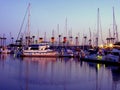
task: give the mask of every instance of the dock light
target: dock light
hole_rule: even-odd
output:
[[[98,60],[102,60],[102,56],[98,55],[97,58]]]
[[[41,36],[39,39],[39,43],[43,42],[43,38]]]
[[[109,44],[109,48],[110,46],[112,49],[113,45],[114,44]]]
[[[105,48],[108,48],[110,46],[107,44],[106,43]]]
[[[51,37],[51,42],[54,43],[55,42],[55,38],[53,37]]]
[[[103,48],[103,47],[102,43],[99,47],[102,48]]]
[[[66,43],[67,41],[67,37],[63,37],[63,42]]]

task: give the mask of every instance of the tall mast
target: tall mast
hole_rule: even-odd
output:
[[[24,14],[23,20],[21,24],[19,32],[16,40],[16,44],[19,41],[19,39],[25,20],[25,19],[29,10],[29,13],[30,13],[30,2],[26,10],[25,15]],[[30,16],[30,14],[28,16]],[[29,25],[28,26],[29,27]],[[28,30],[30,30],[28,29]],[[29,17],[30,18],[30,17]],[[29,22],[29,21],[28,21]],[[27,33],[26,33],[27,34]],[[26,36],[27,36],[27,35]]]
[[[65,35],[63,38],[63,41],[64,45],[67,45],[67,36],[68,38],[67,33],[67,18],[66,16],[65,23],[65,32],[66,30]]]
[[[102,42],[100,43],[105,44],[104,40],[103,39],[102,27],[101,22],[101,18],[99,13],[99,29],[101,40]]]
[[[89,28],[90,39],[89,40],[89,45],[91,45],[91,40],[92,42],[91,37],[91,29]]]
[[[30,4],[29,2],[28,9],[28,17],[27,28],[27,32],[26,41],[26,45],[30,45],[31,41],[30,32]]]
[[[119,40],[118,34],[117,25],[116,26],[116,42],[120,41]]]
[[[96,47],[98,47],[98,43],[99,35],[99,9],[98,7],[97,14],[97,29],[96,42]]]
[[[113,8],[113,38],[115,38],[115,17],[114,10],[114,6]]]
[[[107,43],[108,44],[112,43],[111,39],[112,41],[111,32],[109,28],[109,32],[108,37],[107,39],[106,37]]]
[[[111,38],[111,32],[109,28],[109,38]]]
[[[65,24],[66,36],[67,38],[67,18],[66,16]]]
[[[57,34],[58,45],[59,43],[59,24],[57,24],[57,32],[58,36]]]
[[[116,41],[117,43],[118,41],[118,34],[116,22],[115,15],[114,6],[113,9],[113,37]],[[114,41],[113,42],[114,44]]]
[[[52,37],[55,37],[54,32],[54,28],[52,31]]]
[[[39,30],[38,28],[37,35],[37,42],[38,44],[39,36]]]
[[[57,25],[58,37],[59,35],[59,24],[57,24]]]
[[[44,42],[48,41],[46,39],[46,32],[44,32]]]
[[[73,44],[72,37],[73,39],[72,34],[72,28],[71,28],[68,33],[69,43],[71,46]]]
[[[28,37],[30,37],[30,4],[29,2],[28,11],[28,29],[27,34],[28,32]]]

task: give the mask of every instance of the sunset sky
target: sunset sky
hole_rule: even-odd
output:
[[[72,28],[73,37],[74,37],[79,33],[80,33],[80,37],[82,37],[84,33],[84,35],[88,35],[89,38],[89,26],[91,29],[92,33],[96,33],[97,25],[97,8],[101,9],[100,10],[100,14],[101,24],[103,32],[104,39],[107,37],[108,33],[108,29],[110,28],[112,33],[112,9],[113,5],[115,9],[116,24],[117,22],[118,28],[118,32],[120,29],[120,0],[0,0],[0,36],[3,36],[4,33],[6,37],[10,38],[10,32],[12,36],[16,38],[20,29],[21,24],[27,7],[29,3],[31,4],[30,11],[31,16],[30,17],[30,26],[31,34],[37,36],[39,30],[39,36],[44,36],[44,32],[46,32],[48,38],[51,37],[53,28],[55,32],[56,35],[57,33],[57,24],[59,24],[59,34],[60,32],[63,36],[65,33],[65,22],[67,16],[67,24],[68,30],[71,30]],[[27,23],[27,16],[26,18],[23,29],[22,28],[22,33],[24,33],[26,29],[25,30],[25,26]]]

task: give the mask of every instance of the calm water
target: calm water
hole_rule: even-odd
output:
[[[14,56],[6,55],[1,55],[0,58],[0,90],[120,90],[120,68],[118,67],[114,67],[91,63],[83,62],[78,61],[77,59],[67,58],[23,58],[24,59],[16,58],[12,57]]]

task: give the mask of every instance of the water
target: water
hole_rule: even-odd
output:
[[[78,61],[77,59],[69,58],[25,58],[21,59],[19,58],[15,58],[11,55],[1,55],[0,58],[0,90],[120,90],[120,67],[107,66],[98,64],[83,62]]]

